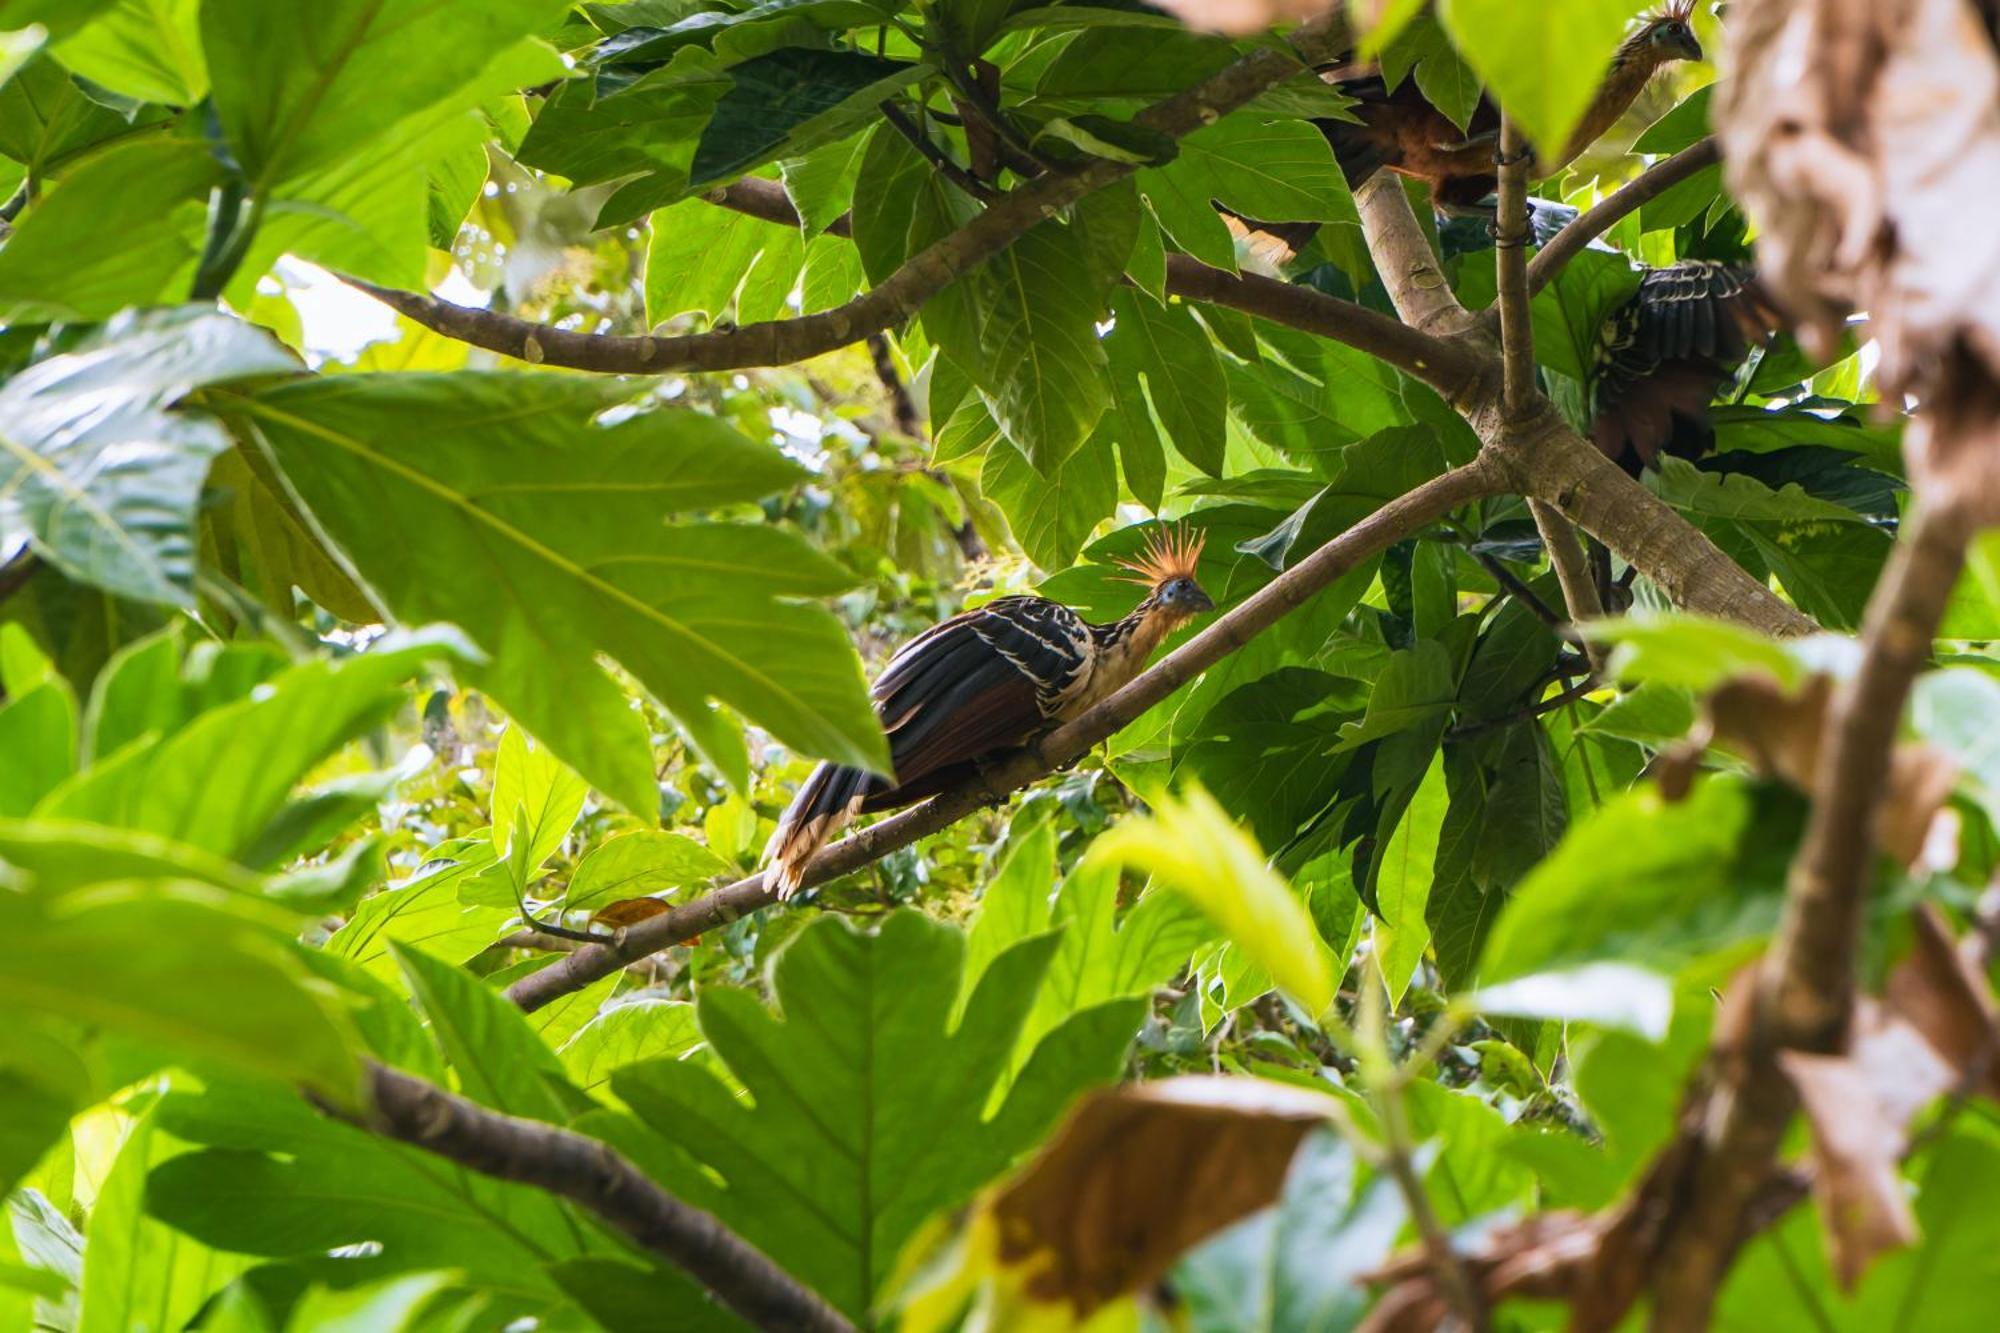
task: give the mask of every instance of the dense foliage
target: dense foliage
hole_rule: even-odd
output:
[[[713,1282],[574,1191],[377,1118],[374,1073],[400,1070],[487,1109],[610,1144],[664,1192],[710,1213],[855,1325],[1337,1330],[1369,1319],[1393,1255],[1445,1235],[1471,1253],[1523,1219],[1592,1215],[1632,1198],[1671,1142],[1730,982],[1776,930],[1806,816],[1825,674],[1841,679],[1908,503],[1900,407],[1878,401],[1869,329],[1817,359],[1780,337],[1720,389],[1708,457],[1662,457],[1631,502],[1681,516],[1713,544],[1669,559],[1734,563],[1829,633],[1784,639],[1673,607],[1674,571],[1610,559],[1614,614],[1579,633],[1522,488],[1499,485],[1376,546],[1062,771],[784,905],[732,913],[523,1008],[506,991],[578,947],[754,874],[777,816],[814,761],[885,764],[866,680],[899,642],[966,605],[1030,590],[1111,621],[1139,598],[1116,566],[1164,519],[1206,534],[1200,581],[1229,614],[1388,503],[1484,455],[1465,400],[1256,299],[1190,297],[1191,272],[1394,310],[1355,199],[1313,117],[1348,116],[1348,99],[1288,59],[1191,118],[1155,106],[1288,50],[1277,35],[1210,36],[1144,4],[999,0],[462,0],[0,0],[0,659],[0,1327],[71,1331],[741,1327]],[[1886,1172],[1915,1227],[1871,1244],[1792,1195],[1748,1242],[1715,1307],[1719,1327],[1985,1328],[2000,1251],[2000,1119],[1964,1095],[1935,1098],[1881,1159],[1820,1161],[1822,1182]],[[1925,929],[1969,932],[1999,858],[2000,542],[1976,542],[1907,719],[1913,751],[1866,916],[1862,984],[1877,992]],[[1354,5],[1383,65],[1463,123],[1487,85],[1536,144],[1560,144],[1582,114],[1635,3]],[[1538,383],[1571,427],[1590,417],[1603,328],[1652,265],[1752,259],[1752,229],[1710,165],[1623,218],[1532,301]],[[1583,206],[1709,132],[1711,67],[1677,65],[1606,139],[1537,194]],[[1475,311],[1497,291],[1492,234],[1418,209],[1453,294]],[[333,348],[329,273],[418,298],[365,348]],[[1223,217],[1322,225],[1273,283]],[[908,304],[819,344],[798,324],[900,282]],[[953,248],[1032,189],[1066,196],[976,253]],[[1494,1328],[1562,1328],[1564,1305],[1519,1298],[1492,1311]],[[659,374],[592,374],[593,345],[645,362],[656,333]]]

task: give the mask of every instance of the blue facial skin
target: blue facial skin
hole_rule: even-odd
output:
[[[1653,45],[1664,48],[1674,57],[1694,61],[1700,61],[1705,53],[1690,26],[1681,20],[1669,20],[1656,27],[1649,38]]]
[[[1169,581],[1160,588],[1157,597],[1160,604],[1168,608],[1192,614],[1212,610],[1214,606],[1213,602],[1194,580],[1184,577],[1178,577]]]

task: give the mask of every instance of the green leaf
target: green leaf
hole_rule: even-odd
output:
[[[0,768],[0,816],[9,819],[27,814],[52,790],[75,772],[77,761],[77,707],[73,691],[61,677],[54,677],[0,704],[0,752],[9,758]]]
[[[1330,1131],[1311,1134],[1297,1150],[1277,1203],[1228,1229],[1187,1255],[1174,1270],[1171,1287],[1182,1302],[1189,1333],[1349,1333],[1359,1327],[1369,1305],[1364,1279],[1389,1257],[1408,1216],[1403,1200],[1389,1177],[1365,1171],[1351,1146]]]
[[[1117,503],[1117,475],[1112,442],[1102,427],[1045,476],[1019,450],[1002,438],[987,448],[979,480],[981,491],[1001,509],[1020,547],[1042,570],[1057,570],[1071,563],[1099,523],[1112,515]]]
[[[150,138],[113,146],[69,173],[23,214],[0,256],[0,322],[107,320],[127,306],[159,303],[183,292],[200,250],[206,196],[221,172],[206,145],[174,139]]]
[[[198,386],[292,371],[297,366],[268,335],[236,320],[192,307],[122,316],[69,351],[39,363],[0,387],[0,548],[24,541],[72,578],[135,599],[191,606],[195,563],[194,514],[209,461],[229,444],[223,429],[203,415],[166,409]]]
[[[1653,682],[1704,693],[1733,676],[1760,672],[1787,689],[1796,687],[1806,675],[1801,662],[1777,642],[1731,623],[1685,614],[1656,614],[1596,622],[1583,631],[1595,641],[1613,646],[1608,672],[1622,682]]]
[[[35,179],[45,179],[59,166],[88,149],[158,121],[162,113],[141,112],[134,121],[92,99],[53,57],[39,52],[15,68],[11,60],[0,58],[0,69],[12,69],[12,78],[0,78],[0,153],[24,165]],[[94,0],[53,0],[59,8],[77,10]],[[0,31],[15,27],[10,8],[0,20]],[[52,35],[59,35],[63,25],[51,20],[47,25]]]
[[[610,1242],[592,1239],[581,1219],[546,1193],[462,1170],[440,1169],[437,1158],[423,1150],[394,1143],[330,1117],[280,1087],[232,1080],[210,1083],[200,1095],[172,1094],[160,1105],[159,1128],[207,1150],[183,1154],[153,1169],[146,1185],[147,1208],[163,1222],[221,1251],[288,1258],[369,1242],[381,1248],[373,1270],[384,1275],[445,1269],[461,1269],[470,1279],[545,1300],[554,1294],[540,1276],[543,1263],[585,1252],[612,1252]]]
[[[1629,0],[1578,0],[1566,6],[1557,22],[1539,9],[1509,0],[1446,0],[1439,14],[1456,47],[1547,159],[1558,156],[1600,85],[1634,10]]]
[[[457,847],[432,850],[432,860],[407,882],[366,898],[327,943],[329,953],[355,963],[377,977],[394,979],[401,974],[390,948],[396,942],[420,947],[428,954],[450,961],[464,961],[486,948],[509,913],[490,906],[462,903],[459,894],[466,882],[490,869],[494,863],[492,841],[482,837]]]
[[[717,320],[742,298],[747,304],[751,289],[776,275],[780,301],[790,292],[804,259],[799,231],[775,226],[758,218],[721,209],[701,199],[691,199],[657,211],[652,215],[646,265],[645,290],[648,320],[657,325],[683,312],[700,311]],[[779,311],[740,313],[743,321]]]
[[[1154,817],[1126,819],[1092,843],[1087,861],[1140,868],[1196,905],[1233,944],[1316,1017],[1332,1002],[1334,978],[1305,909],[1285,882],[1271,870],[1252,838],[1236,826],[1205,791],[1193,786],[1182,799],[1163,794],[1153,799]]]
[[[571,1082],[585,1094],[604,1095],[615,1072],[642,1061],[683,1058],[703,1044],[694,1005],[686,1002],[636,998],[603,1010],[578,1030],[560,1050],[561,1062]]]
[[[600,650],[632,672],[713,755],[706,733],[721,726],[705,700],[718,697],[803,753],[881,770],[887,753],[854,653],[837,621],[819,608],[777,599],[824,596],[848,586],[850,575],[790,533],[769,527],[663,518],[761,497],[799,477],[796,466],[707,414],[664,409],[595,428],[589,418],[628,390],[548,375],[357,375],[287,386],[238,403],[318,521],[351,556],[375,592],[404,620],[448,619],[471,627],[490,659],[474,676],[524,726],[608,795],[649,816],[658,803],[647,729],[593,657]]]
[[[431,1032],[457,1076],[464,1095],[506,1114],[556,1123],[567,1122],[566,1081],[562,1065],[515,1005],[476,977],[406,945],[394,943],[390,946],[412,994],[429,1018]]]
[[[1222,476],[1227,433],[1228,387],[1212,341],[1184,303],[1161,304],[1134,289],[1119,289],[1112,298],[1116,327],[1109,343],[1114,376],[1123,370],[1144,380],[1150,403],[1177,452],[1210,476]]]
[[[633,177],[603,204],[596,220],[599,227],[626,225],[658,206],[678,199],[687,187],[697,136],[730,83],[715,57],[704,49],[682,49],[671,62],[611,96],[596,98],[589,80],[566,81],[544,104],[517,151],[521,163],[565,177],[580,187]]]
[[[1682,958],[1690,944],[1712,938],[1752,905],[1755,886],[1733,881],[1738,843],[1749,824],[1752,806],[1742,785],[1711,777],[1678,803],[1666,803],[1652,787],[1639,787],[1610,799],[1573,828],[1557,849],[1521,882],[1487,941],[1478,976],[1485,985],[1604,960],[1670,965]]]
[[[781,160],[779,165],[786,194],[800,217],[803,232],[808,240],[820,235],[837,219],[848,212],[855,193],[859,167],[870,139],[868,134],[858,133],[841,140],[830,142],[804,154]]]
[[[270,5],[261,0],[206,0],[201,9],[201,38],[210,69],[214,108],[237,159],[253,184],[265,188],[391,141],[405,117],[452,100],[469,111],[483,94],[470,88],[487,67],[521,41],[551,27],[568,7],[567,0],[497,0],[476,6],[441,10],[427,0],[333,0],[313,5]]]
[[[730,873],[732,867],[707,847],[682,834],[643,829],[598,842],[580,861],[570,879],[563,902],[564,911],[594,910],[621,899],[643,896],[656,896],[706,882]]]
[[[1050,900],[1056,877],[1056,837],[1052,819],[1024,813],[1021,820],[1033,820],[1024,828],[1018,819],[996,873],[981,894],[979,908],[970,925],[959,1002],[963,1005],[993,959],[1020,941],[1048,930],[1050,922]]]
[[[218,856],[241,860],[280,813],[292,788],[329,753],[390,715],[409,698],[404,684],[427,663],[463,653],[455,635],[435,634],[415,636],[397,635],[346,661],[311,660],[281,673],[255,694],[210,710],[166,738],[128,748],[110,760],[95,764],[50,794],[35,812],[39,816],[93,821],[173,839]]]
[[[198,28],[199,0],[119,0],[107,13],[54,48],[56,57],[73,72],[110,91],[142,101],[184,107],[196,104],[207,90],[208,81]]]
[[[175,880],[209,884],[250,895],[260,891],[260,880],[240,865],[171,839],[94,822],[44,817],[0,819],[0,859],[31,876],[36,891],[54,896],[97,884],[121,880]],[[0,712],[0,737],[4,737],[6,712]]]
[[[2000,684],[1984,671],[1971,668],[1952,668],[1923,675],[1916,683],[1911,700],[1911,719],[1916,735],[1950,755],[1961,771],[1960,782],[1981,804],[1996,826],[2000,828],[2000,735],[1996,735],[1991,720],[2000,714]]]
[[[1435,757],[1372,868],[1376,903],[1380,918],[1376,928],[1378,956],[1392,1006],[1398,1005],[1430,942],[1431,932],[1426,915],[1447,803],[1443,762]]]
[[[512,860],[520,883],[528,883],[560,846],[581,812],[588,790],[586,783],[517,725],[510,725],[503,735],[495,760],[489,815],[497,858]],[[526,846],[514,846],[517,829],[526,835]]]
[[[1359,228],[1358,213],[1325,136],[1307,122],[1296,120],[1261,122],[1249,115],[1229,116],[1180,140],[1181,154],[1169,165],[1139,172],[1138,184],[1163,228],[1181,248],[1205,262],[1234,271],[1233,246],[1211,203],[1215,201],[1244,216],[1265,222],[1330,222]]]
[[[1670,982],[1656,972],[1615,962],[1597,962],[1564,971],[1539,973],[1483,988],[1466,997],[1468,1003],[1484,1014],[1584,1022],[1628,1031],[1655,1043],[1666,1037],[1673,1010],[1673,994]]]
[[[892,93],[929,72],[927,65],[881,58],[852,51],[783,47],[728,68],[731,86],[715,104],[713,114],[702,134],[690,167],[690,184],[698,186],[738,175],[762,163],[799,154],[846,135],[878,116],[877,105]]]
[[[307,987],[279,932],[227,911],[140,885],[122,892],[107,890],[49,913],[13,895],[0,894],[0,920],[11,937],[29,942],[0,959],[0,1000],[12,1014],[38,1014],[79,1021],[112,1033],[160,1044],[184,1057],[206,1059],[312,1086],[344,1103],[353,1099],[357,1072],[345,1029],[323,998]]]
[[[132,1126],[90,1209],[77,1333],[125,1333],[140,1329],[175,1329],[185,1327],[214,1293],[250,1266],[248,1258],[216,1252],[191,1240],[145,1214],[144,1191],[151,1170],[187,1150],[157,1128],[158,1112],[149,1110]]]
[[[1697,89],[1656,120],[1634,141],[1631,151],[1636,154],[1673,154],[1692,146],[1710,133],[1710,114],[1714,85],[1710,84]]]
[[[0,0],[0,30],[24,28],[38,24],[47,30],[51,38],[59,38],[93,21],[113,0]]]
[[[1022,941],[993,959],[954,1031],[946,1028],[962,975],[963,939],[955,929],[904,909],[888,916],[877,933],[863,934],[838,917],[821,917],[804,928],[777,957],[771,979],[782,1021],[748,992],[710,987],[698,996],[702,1031],[749,1095],[747,1107],[705,1068],[660,1060],[625,1068],[613,1077],[612,1088],[652,1129],[700,1162],[662,1182],[724,1221],[854,1318],[870,1310],[905,1241],[933,1212],[962,1202],[1045,1132],[1067,1099],[1087,1084],[1115,1076],[1133,1028],[1074,1021],[1050,1036],[991,1118],[984,1113],[1058,940],[1049,934]]]

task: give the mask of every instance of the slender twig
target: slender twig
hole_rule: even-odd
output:
[[[1502,117],[1498,173],[1498,214],[1494,231],[1497,303],[1499,310],[1503,365],[1503,408],[1508,421],[1518,421],[1530,413],[1536,394],[1535,362],[1526,270],[1526,253],[1530,240],[1526,176],[1529,153],[1512,117]]]
[[[972,198],[988,203],[998,196],[998,192],[975,177],[955,161],[914,121],[892,100],[884,100],[879,107],[887,123],[906,139],[942,176]]]
[[[1360,563],[1465,504],[1497,493],[1501,484],[1485,454],[1392,501],[1331,540],[1225,614],[1131,682],[1016,757],[994,765],[980,777],[826,847],[805,867],[804,884],[814,885],[851,873],[1073,762],[1175,690],[1238,649]],[[586,946],[513,983],[507,994],[529,1011],[581,988],[636,959],[720,927],[776,900],[760,872],[622,930],[611,945]]]
[[[1527,283],[1530,296],[1543,289],[1577,253],[1631,212],[1720,160],[1720,148],[1715,138],[1709,138],[1657,163],[1570,222],[1538,253],[1528,267]]]
[[[372,1064],[368,1070],[370,1110],[366,1127],[484,1174],[558,1194],[587,1208],[642,1247],[681,1269],[752,1326],[768,1330],[818,1330],[822,1333],[853,1333],[854,1326],[826,1301],[711,1214],[672,1196],[604,1142],[552,1125],[496,1113],[398,1070]]]
[[[1556,695],[1527,706],[1499,716],[1453,727],[1447,733],[1448,738],[1461,739],[1512,726],[1569,706],[1604,686],[1592,677],[1586,677]]]
[[[1602,617],[1603,609],[1585,555],[1572,525],[1558,510],[1538,500],[1530,499],[1528,504],[1561,587],[1572,624],[1588,622]],[[1604,665],[1604,648],[1593,640],[1585,639],[1583,646],[1594,672],[1602,672]]]
[[[790,364],[857,342],[913,316],[936,293],[1005,249],[1026,232],[1086,196],[1133,174],[1135,164],[1094,159],[1073,172],[1044,174],[1003,195],[965,225],[916,253],[873,289],[830,311],[699,334],[672,336],[612,336],[573,331],[344,277],[345,281],[436,333],[526,361],[605,373],[653,374],[677,370],[707,371]],[[1240,107],[1297,72],[1300,60],[1342,46],[1348,29],[1340,10],[1298,27],[1290,39],[1297,50],[1262,48],[1240,58],[1211,77],[1140,112],[1134,123],[1171,138],[1183,137]]]
[[[1545,603],[1535,591],[1510,570],[1498,558],[1487,552],[1473,552],[1474,558],[1492,576],[1502,589],[1524,605],[1544,624],[1560,636],[1572,640],[1576,637],[1569,621]]]

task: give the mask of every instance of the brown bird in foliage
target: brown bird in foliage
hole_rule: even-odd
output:
[[[1360,123],[1326,120],[1315,122],[1329,140],[1351,187],[1358,186],[1382,169],[1430,182],[1435,203],[1446,208],[1474,209],[1497,188],[1496,156],[1500,125],[1499,108],[1483,96],[1464,130],[1428,101],[1413,79],[1406,77],[1391,90],[1375,66],[1350,64],[1329,71],[1329,80],[1359,104],[1352,108]],[[1670,0],[1659,13],[1646,19],[1619,47],[1598,90],[1579,124],[1554,158],[1529,157],[1529,179],[1542,179],[1560,172],[1623,116],[1655,73],[1670,62],[1702,59],[1703,51],[1690,23],[1696,0]],[[1559,12],[1551,12],[1548,22],[1562,22]]]
[[[1691,259],[1645,272],[1636,294],[1605,319],[1591,379],[1592,436],[1600,451],[1635,475],[1664,452],[1693,460],[1713,447],[1707,411],[1719,388],[1735,373],[1753,347],[1763,343],[1782,326],[1780,313],[1749,267]]]
[[[781,900],[797,891],[811,858],[840,828],[859,814],[915,804],[971,776],[986,762],[1077,716],[1134,678],[1164,639],[1187,620],[1214,607],[1195,577],[1204,536],[1155,530],[1141,559],[1121,562],[1149,592],[1130,614],[1111,624],[1093,624],[1060,603],[1034,596],[1006,596],[938,624],[897,651],[872,688],[873,703],[890,742],[894,781],[851,767],[823,763],[812,772],[780,820],[764,856]]]

